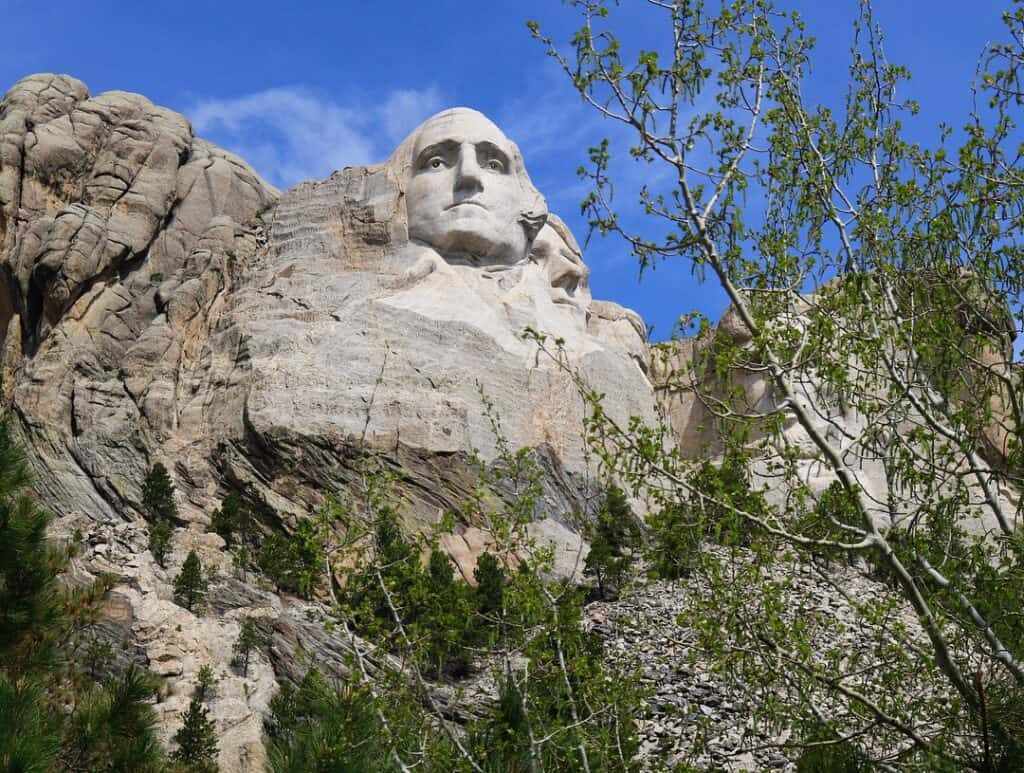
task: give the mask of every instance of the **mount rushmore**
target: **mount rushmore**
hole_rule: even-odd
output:
[[[203,619],[187,614],[171,600],[170,575],[147,552],[140,490],[147,469],[159,461],[170,470],[179,497],[170,566],[196,548],[206,566],[229,567],[220,537],[205,532],[211,514],[228,491],[242,491],[261,507],[268,526],[289,529],[354,480],[360,458],[369,453],[394,474],[409,529],[427,529],[449,511],[457,517],[444,543],[466,577],[487,540],[460,511],[477,478],[471,455],[489,465],[498,453],[493,416],[511,447],[530,448],[544,472],[544,519],[531,526],[538,537],[558,547],[561,572],[579,563],[581,538],[564,518],[593,493],[595,472],[580,431],[585,409],[572,372],[606,395],[606,407],[615,417],[656,420],[657,406],[643,321],[629,309],[591,298],[579,245],[532,184],[518,148],[487,117],[463,107],[439,113],[412,132],[383,164],[345,169],[280,193],[263,181],[245,162],[194,136],[187,119],[136,94],[110,92],[91,97],[84,84],[66,75],[35,75],[16,83],[0,104],[0,244],[5,292],[0,293],[0,389],[36,468],[37,487],[60,536],[84,535],[86,550],[74,564],[78,582],[105,573],[116,578],[105,621],[136,659],[167,678],[158,710],[167,728],[176,723],[197,670],[203,663],[227,661],[243,613],[261,615],[273,633],[277,662],[253,666],[248,680],[225,676],[217,709],[224,769],[251,769],[261,758],[260,719],[294,648],[329,656],[336,642],[305,619],[307,605],[239,583]],[[522,337],[528,328],[559,346],[561,363]]]
[[[157,708],[165,741],[177,724],[201,666],[229,663],[242,619],[258,618],[269,644],[245,677],[224,671],[215,708],[222,770],[257,770],[263,766],[262,720],[280,679],[298,680],[307,664],[344,674],[347,644],[329,627],[315,601],[299,600],[233,576],[224,540],[208,530],[212,514],[229,492],[241,493],[258,513],[262,530],[288,532],[359,481],[369,457],[393,479],[407,530],[420,533],[447,524],[441,542],[466,580],[489,542],[468,508],[483,468],[499,464],[502,448],[527,449],[542,473],[543,497],[531,533],[554,550],[554,572],[566,577],[577,571],[586,547],[572,519],[599,490],[601,472],[582,434],[588,407],[579,385],[603,394],[603,409],[614,421],[668,426],[665,444],[689,456],[717,454],[714,417],[697,393],[715,394],[717,372],[695,366],[721,336],[743,347],[749,333],[730,311],[711,335],[652,348],[642,319],[629,309],[590,297],[587,266],[575,237],[533,186],[518,147],[482,113],[465,108],[446,109],[418,126],[382,164],[347,168],[279,193],[240,159],[195,136],[188,119],[139,95],[116,91],[91,96],[83,83],[65,75],[33,75],[15,84],[0,104],[0,390],[14,433],[29,451],[42,503],[54,514],[53,536],[84,543],[65,580],[83,586],[102,574],[114,578],[100,625],[124,658],[166,677]],[[141,484],[154,463],[166,465],[176,489],[178,510],[167,569],[148,552]],[[886,471],[856,447],[870,429],[838,400],[817,417],[824,433],[848,434],[861,488],[885,506]],[[210,593],[209,613],[198,617],[174,603],[171,578],[191,549],[220,577]],[[782,434],[797,479],[818,494],[833,482],[802,427],[787,418]],[[989,465],[1005,465],[1012,445],[1004,405],[994,396],[978,444]],[[744,410],[767,413],[780,408],[764,368],[735,372]],[[1011,344],[1001,340],[978,355],[1002,367]],[[997,505],[1017,511],[1017,493],[1007,487],[988,496]],[[793,382],[813,398],[813,377]],[[803,305],[785,322],[799,326]]]

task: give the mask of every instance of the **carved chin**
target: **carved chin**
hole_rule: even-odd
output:
[[[450,222],[442,232],[431,228],[432,232],[415,229],[410,229],[410,237],[428,244],[432,246],[444,255],[466,255],[481,259],[491,263],[515,263],[526,256],[526,238],[521,228],[516,225],[503,229],[497,229],[483,218],[472,218],[460,217]]]

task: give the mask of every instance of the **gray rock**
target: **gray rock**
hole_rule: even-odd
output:
[[[577,572],[585,549],[572,520],[594,494],[594,475],[579,432],[585,411],[574,375],[607,395],[605,409],[617,419],[656,416],[643,324],[635,314],[609,303],[591,302],[580,247],[533,187],[518,149],[482,115],[463,109],[442,113],[415,131],[383,165],[347,169],[279,194],[242,161],[193,136],[188,120],[135,94],[111,92],[91,97],[83,84],[67,76],[37,75],[22,80],[0,101],[0,264],[6,292],[0,294],[0,389],[33,458],[41,497],[57,516],[55,534],[85,534],[84,575],[106,572],[116,575],[119,622],[108,633],[131,640],[139,658],[168,679],[158,707],[165,739],[174,733],[200,667],[210,664],[222,679],[211,710],[221,734],[221,770],[256,770],[262,766],[261,721],[278,676],[296,679],[295,648],[313,652],[313,663],[343,674],[345,648],[317,622],[299,621],[293,602],[233,580],[222,539],[204,533],[211,512],[229,490],[244,490],[268,527],[292,527],[332,494],[353,488],[369,461],[393,475],[409,528],[422,529],[455,512],[459,563],[468,573],[487,540],[459,539],[472,526],[465,503],[478,484],[479,466],[502,465],[492,417],[512,448],[529,447],[543,477],[535,534],[558,547],[556,572]],[[181,516],[167,570],[157,567],[147,551],[139,491],[147,468],[159,460],[173,473]],[[171,582],[188,550],[195,548],[207,568],[220,573],[203,614],[191,614],[172,602]],[[241,618],[256,615],[272,638],[245,680],[228,667]],[[544,337],[549,354],[521,336],[527,327]],[[515,483],[506,481],[493,495],[512,498]]]

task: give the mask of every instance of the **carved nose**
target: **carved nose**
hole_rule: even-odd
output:
[[[455,187],[456,191],[469,192],[482,190],[482,178],[481,169],[476,158],[475,148],[463,148],[460,153],[456,171],[456,180]]]
[[[586,267],[569,260],[565,257],[559,256],[560,263],[550,278],[551,286],[565,290],[568,295],[573,296],[578,289],[586,286],[586,282],[589,271]]]

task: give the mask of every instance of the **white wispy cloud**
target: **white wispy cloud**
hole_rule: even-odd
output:
[[[373,102],[342,104],[302,86],[275,88],[227,99],[201,99],[187,113],[197,134],[241,156],[272,184],[285,188],[304,180],[324,178],[336,169],[381,161],[410,130],[441,108],[441,96],[435,87],[419,90],[396,90]]]
[[[374,120],[380,117],[389,142],[395,146],[405,138],[411,130],[428,117],[441,109],[441,98],[436,88],[431,88],[424,90],[397,90],[390,93],[384,101],[377,114],[372,115]]]

